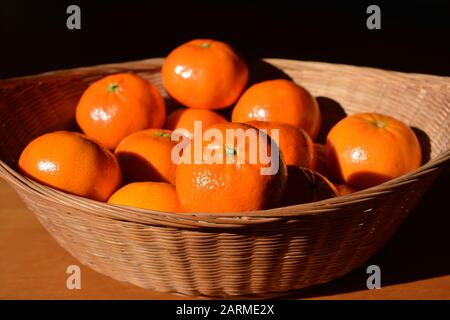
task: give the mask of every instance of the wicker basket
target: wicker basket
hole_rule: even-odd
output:
[[[83,90],[93,81],[107,74],[128,70],[132,70],[161,87],[160,70],[162,59],[150,59],[142,61],[46,73],[41,75],[0,81],[0,175],[10,183],[56,241],[82,263],[105,275],[143,287],[165,292],[222,297],[250,295],[268,297],[332,280],[358,267],[382,247],[417,203],[450,158],[450,79],[436,76],[397,73],[368,68],[323,63],[268,59],[265,64],[275,66],[317,96],[329,98],[340,104],[348,114],[367,111],[375,111],[392,115],[426,132],[430,140],[430,160],[414,172],[369,189],[346,196],[313,203],[257,212],[213,214],[175,214],[112,206],[55,190],[28,179],[15,171],[19,154],[30,140],[48,131],[74,128],[75,106]]]

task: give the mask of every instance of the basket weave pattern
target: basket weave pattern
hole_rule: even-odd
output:
[[[18,156],[27,143],[43,133],[60,129],[74,129],[75,106],[83,90],[93,81],[107,74],[131,70],[159,86],[162,92],[160,73],[162,59],[149,59],[142,61],[53,72],[37,76],[0,81],[0,175],[12,185],[41,223],[61,246],[81,262],[102,273],[117,279],[155,290],[193,295],[220,296],[240,296],[244,295],[269,296],[330,281],[358,267],[381,248],[415,206],[450,158],[450,79],[436,76],[405,74],[374,69],[322,63],[272,59],[265,60],[282,70],[294,80],[307,88],[316,96],[326,97],[339,102],[348,114],[374,111],[394,116],[426,132],[430,139],[431,160],[416,171],[378,186],[346,196],[313,203],[248,213],[198,214],[167,213],[113,206],[71,195],[49,188],[24,177],[16,171]]]

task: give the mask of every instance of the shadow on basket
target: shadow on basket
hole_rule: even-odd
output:
[[[370,265],[378,265],[381,270],[381,287],[383,288],[395,285],[450,275],[450,257],[438,244],[450,244],[450,234],[447,229],[450,224],[450,217],[447,213],[448,209],[446,188],[450,182],[450,170],[446,170],[437,180],[424,197],[422,201],[409,217],[389,243],[377,254],[363,265],[352,272],[327,284],[297,292],[287,298],[310,298],[322,296],[346,294],[351,292],[367,290],[366,283],[368,276],[365,269]],[[426,288],[430,290],[444,288],[448,283],[436,281],[436,288]],[[400,292],[397,298],[401,298]]]

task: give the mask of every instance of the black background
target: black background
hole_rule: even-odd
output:
[[[370,66],[402,71],[450,75],[450,1],[443,0],[375,1],[240,1],[233,0],[185,1],[149,1],[123,0],[95,1],[64,0],[56,2],[15,0],[0,2],[1,41],[0,60],[0,78],[23,75],[64,68],[163,56],[176,46],[193,38],[208,37],[230,42],[248,59],[259,57],[273,57],[323,61]],[[81,7],[81,30],[67,30],[66,25],[66,9],[72,3]],[[368,4],[377,4],[381,8],[382,30],[369,30],[366,26]]]
[[[274,57],[322,61],[370,66],[400,71],[450,75],[450,2],[428,0],[351,2],[335,1],[219,1],[173,2],[135,1],[131,0],[91,2],[74,0],[51,3],[43,1],[1,1],[0,8],[0,78],[4,78],[72,67],[165,56],[176,46],[193,38],[205,37],[214,38],[231,43],[248,59],[263,57]],[[382,285],[385,286],[450,274],[450,259],[448,253],[450,216],[448,211],[449,171],[447,170],[437,181],[391,242],[376,256],[366,264],[379,264],[382,271]],[[306,292],[298,297],[323,295],[364,289],[365,283],[360,280],[367,277],[364,266],[352,273],[331,283]],[[382,30],[368,30],[366,26],[366,9],[369,4],[378,4],[381,8]],[[81,6],[81,30],[67,30],[66,25],[66,7],[72,3]]]

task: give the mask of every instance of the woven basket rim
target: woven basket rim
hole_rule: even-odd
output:
[[[77,208],[86,209],[92,214],[107,218],[142,224],[171,227],[194,228],[235,228],[258,224],[262,224],[314,215],[325,215],[334,213],[344,206],[352,205],[372,199],[378,195],[393,192],[400,186],[414,182],[422,176],[432,171],[439,169],[445,163],[450,161],[450,150],[446,150],[428,161],[416,170],[376,186],[347,195],[299,205],[255,211],[232,213],[173,213],[121,206],[112,205],[71,194],[49,187],[28,178],[15,170],[0,160],[0,176],[20,189],[25,190],[41,197]],[[161,64],[164,58],[152,58],[148,59],[119,63],[52,71],[33,75],[0,80],[0,87],[12,86],[27,81],[38,81],[49,76],[63,76],[89,72],[99,67],[108,68],[110,72],[117,72],[142,68],[142,64]],[[267,63],[286,62],[322,66],[337,66],[357,70],[365,69],[372,72],[386,73],[411,80],[425,81],[430,85],[444,86],[450,89],[450,77],[391,71],[369,67],[363,67],[322,62],[269,58],[271,59],[261,59]]]

